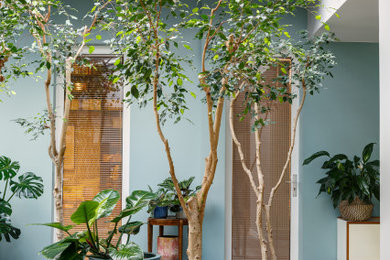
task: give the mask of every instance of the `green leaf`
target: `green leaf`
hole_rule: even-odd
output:
[[[184,47],[189,50],[192,50],[191,46],[187,45],[188,44],[183,44],[183,48]]]
[[[11,236],[14,239],[18,239],[21,233],[20,229],[15,227],[10,224],[9,216],[3,215],[4,216],[0,217],[0,241],[1,241],[3,237],[8,242],[12,241],[11,240]]]
[[[127,244],[120,244],[118,248],[119,249],[117,249],[110,247],[109,251],[109,255],[113,258],[117,260],[144,260],[143,251],[136,243],[131,242]]]
[[[66,243],[63,242],[65,241],[59,241],[44,248],[41,252],[41,254],[45,257],[49,259],[53,259],[60,254],[66,250],[71,244],[70,242]]]
[[[9,203],[6,201],[2,199],[0,199],[0,217],[3,214],[10,216],[12,213],[12,209],[10,203]]]
[[[11,159],[5,156],[1,156],[0,159],[0,180],[6,180],[12,178],[17,175],[18,170],[19,172],[20,167],[19,162],[12,162]]]
[[[330,26],[327,24],[325,24],[324,27],[325,30],[330,31]]]
[[[309,157],[304,160],[303,165],[307,165],[308,164],[315,159],[323,156],[327,156],[330,157],[330,154],[326,151],[320,151],[316,153],[315,153]]]
[[[95,201],[99,202],[99,205],[97,209],[96,208],[97,213],[96,220],[105,217],[109,216],[112,212],[120,198],[120,195],[118,191],[112,189],[108,189],[100,192],[93,198],[93,201]]]
[[[322,16],[320,15],[316,15],[318,16],[315,16],[316,21],[317,20],[321,20]]]
[[[194,13],[197,13],[199,10],[199,8],[195,8],[191,11]]]
[[[99,202],[95,201],[83,201],[79,206],[77,210],[71,216],[71,220],[76,224],[80,224],[89,222],[92,219],[96,218],[97,214],[97,209],[99,205]]]
[[[132,215],[138,212],[148,205],[150,199],[154,199],[156,195],[153,192],[141,190],[134,190],[126,199],[126,209],[122,210],[118,217],[114,218],[111,222],[118,222],[125,217]]]
[[[132,86],[131,89],[131,93],[134,97],[134,98],[138,99],[139,97],[139,92],[137,87],[136,86]]]
[[[18,177],[18,182],[12,181],[10,183],[10,187],[12,192],[13,192],[20,198],[26,198],[30,199],[32,198],[36,199],[42,195],[44,190],[43,181],[41,177],[37,176],[33,173],[32,172],[28,172]]]
[[[61,223],[57,222],[53,222],[51,223],[35,224],[33,225],[41,225],[55,228],[61,230],[65,232],[67,232],[73,228],[73,225],[71,225],[63,226]]]
[[[362,154],[362,158],[364,163],[368,162],[368,160],[369,160],[371,156],[373,151],[373,147],[375,143],[371,143],[367,145],[366,145],[363,150]]]
[[[94,46],[90,46],[89,49],[89,53],[91,54],[95,51],[95,47]]]
[[[132,221],[134,222],[130,222],[118,228],[118,230],[120,233],[124,233],[132,235],[135,235],[139,233],[140,229],[140,228],[144,223],[140,221]]]
[[[178,78],[177,80],[177,84],[180,86],[184,85],[183,84],[183,82],[182,78]]]
[[[96,35],[96,39],[99,40],[103,39],[102,38],[102,36],[100,35]]]

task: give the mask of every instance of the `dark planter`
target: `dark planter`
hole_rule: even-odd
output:
[[[144,255],[144,259],[153,260],[160,260],[161,256],[157,255],[157,254],[145,252]]]
[[[153,253],[144,252],[144,259],[153,260],[160,260],[161,256],[158,255]],[[113,260],[110,258],[101,258],[89,256],[88,259],[91,260]]]
[[[168,215],[168,209],[167,205],[166,207],[159,207],[157,206],[154,210],[154,218],[166,218]]]

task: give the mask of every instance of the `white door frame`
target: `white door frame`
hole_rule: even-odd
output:
[[[130,106],[126,104],[123,104],[122,136],[123,143],[122,146],[122,194],[122,209],[126,208],[126,198],[129,196],[130,166]],[[55,82],[55,100],[54,104],[56,112],[56,136],[58,141],[61,130],[63,114],[64,104],[64,75],[56,75]],[[81,53],[81,55],[112,55],[113,53],[112,49],[105,45],[94,45],[95,49],[93,54],[89,54],[89,48],[86,46]],[[124,95],[130,89],[126,86],[123,91]],[[53,205],[53,221],[55,218],[55,208]],[[54,232],[53,233],[53,241],[55,241]]]
[[[226,101],[225,118],[225,172],[226,170],[225,179],[225,260],[232,260],[232,255],[231,250],[232,246],[232,163],[233,149],[237,149],[233,146],[229,123],[229,107],[230,103]],[[290,187],[291,192],[290,196],[291,200],[290,238],[290,260],[299,260],[299,182],[299,166],[300,158],[299,154],[300,146],[300,124],[298,120],[296,132],[295,146],[292,153],[291,164],[291,178],[296,173],[297,183],[295,184],[297,196],[293,196],[293,182]],[[299,90],[294,92],[296,96],[291,106],[291,126],[293,126],[293,122],[296,116],[300,101],[300,96]],[[293,133],[293,127],[291,127],[291,137]]]

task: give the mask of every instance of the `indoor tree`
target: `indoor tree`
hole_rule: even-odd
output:
[[[233,103],[239,94],[247,96],[247,108],[243,113],[255,117],[255,134],[266,124],[261,117],[269,108],[262,102],[268,99],[292,102],[295,96],[284,88],[271,87],[263,84],[263,72],[268,66],[282,65],[278,57],[292,57],[291,65],[297,70],[291,80],[302,82],[302,90],[311,92],[318,89],[318,83],[327,72],[328,64],[333,56],[317,55],[316,51],[322,51],[321,46],[313,47],[310,43],[308,53],[300,43],[296,44],[291,38],[281,18],[293,14],[296,8],[305,8],[317,1],[288,0],[284,1],[249,1],[221,0],[203,4],[197,1],[196,6],[189,6],[181,1],[167,0],[140,0],[132,2],[117,0],[115,16],[102,28],[110,30],[116,29],[116,38],[111,40],[112,46],[125,57],[123,62],[119,59],[115,63],[120,73],[112,79],[116,82],[122,78],[131,90],[126,95],[128,102],[145,106],[148,102],[152,103],[157,132],[165,148],[170,175],[178,195],[180,203],[189,221],[189,239],[187,253],[190,260],[202,259],[202,229],[207,198],[214,179],[218,160],[218,146],[225,99],[231,99]],[[191,57],[181,57],[174,51],[179,48],[192,49],[189,43],[182,39],[181,32],[187,29],[196,31],[195,37],[202,43],[201,66],[197,68],[199,81],[198,86],[207,109],[209,149],[209,153],[205,161],[205,168],[201,188],[196,195],[186,202],[181,194],[169,141],[164,132],[162,125],[169,118],[174,118],[176,123],[185,116],[186,102],[189,95],[195,96],[194,91],[187,84],[192,83],[185,74],[184,66],[192,63]],[[268,224],[268,243],[262,232],[262,228],[258,228],[263,259],[267,259],[267,242],[272,251],[272,230]],[[282,71],[287,75],[278,79],[285,82],[291,66],[283,66]],[[261,201],[258,208],[261,222],[262,208],[267,205]],[[254,183],[253,187],[261,199],[261,191]],[[276,255],[272,252],[272,258],[276,260]],[[323,62],[323,58],[329,59]],[[288,157],[290,161],[291,151]]]
[[[76,26],[77,19],[72,8],[61,1],[55,0],[34,1],[26,0],[1,0],[1,14],[4,19],[5,23],[1,22],[4,35],[0,38],[1,54],[2,61],[8,61],[8,56],[20,59],[28,54],[33,60],[30,65],[30,70],[46,74],[43,84],[46,100],[47,119],[40,120],[41,123],[47,123],[47,127],[50,133],[50,144],[48,150],[49,155],[55,167],[53,193],[55,204],[55,220],[63,224],[62,174],[65,150],[65,144],[73,85],[71,75],[75,63],[79,62],[83,49],[91,39],[91,32],[104,17],[103,10],[110,4],[111,0],[94,1],[92,10],[86,14],[83,20],[84,25]],[[53,80],[54,74],[64,75],[64,82],[63,86],[65,94],[63,114],[62,118],[57,118],[53,104],[52,90],[54,89]],[[27,75],[32,73],[21,70],[28,65],[18,65],[14,60],[7,63],[0,62],[4,66],[8,64],[8,68],[1,68],[10,72],[8,77],[2,76],[4,80],[23,73]],[[23,32],[34,40],[31,46],[18,46],[17,42],[22,40],[19,32]],[[62,232],[57,232],[58,239],[62,237]],[[57,127],[61,130],[58,136],[56,132]],[[93,52],[94,48],[90,46],[88,51]],[[37,131],[42,132],[40,123]]]

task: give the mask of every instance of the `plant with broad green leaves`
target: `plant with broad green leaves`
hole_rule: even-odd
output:
[[[0,160],[0,182],[4,182],[4,190],[0,191],[0,242],[4,238],[7,242],[11,242],[11,237],[14,239],[18,239],[21,233],[20,229],[13,226],[11,223],[12,208],[10,202],[15,196],[20,198],[31,199],[38,199],[43,193],[43,183],[42,178],[37,176],[33,173],[29,172],[19,175],[18,174],[20,167],[19,162],[13,161],[9,158],[1,155]]]
[[[158,184],[158,186],[166,191],[166,193],[170,194],[171,200],[168,206],[172,212],[176,212],[180,211],[181,207],[176,190],[173,183],[172,179],[168,176],[162,183]],[[179,185],[181,193],[185,201],[188,201],[191,197],[196,195],[196,193],[200,190],[201,186],[196,186],[195,188],[191,188],[191,186],[195,178],[194,176],[193,176],[189,178],[181,181],[179,181]]]
[[[303,165],[306,165],[310,163],[314,160],[321,157],[328,157],[328,159],[322,163],[321,169],[326,170],[325,175],[327,176],[317,181],[320,186],[318,195],[324,192],[330,195],[335,209],[341,201],[346,200],[351,203],[357,198],[366,203],[371,204],[374,197],[379,200],[380,196],[380,185],[379,160],[370,160],[373,151],[374,143],[370,143],[363,149],[361,157],[355,155],[351,161],[346,154],[337,154],[332,156],[326,151],[320,151],[312,155],[303,161]]]
[[[99,233],[98,221],[111,215],[120,198],[119,192],[111,189],[107,189],[99,193],[91,200],[82,202],[77,209],[71,216],[71,220],[75,225],[64,226],[58,222],[42,224],[43,225],[55,228],[67,234],[67,236],[61,240],[46,247],[41,251],[42,255],[49,259],[65,260],[72,259],[84,259],[86,255],[101,259],[108,259],[139,260],[144,259],[143,252],[139,246],[130,240],[130,236],[138,234],[141,227],[144,223],[140,221],[132,221],[132,216],[147,206],[149,201],[155,195],[149,192],[137,190],[132,192],[126,199],[126,206],[118,215],[111,220],[115,227],[107,234]],[[81,232],[70,233],[73,227],[84,223],[86,230]],[[125,244],[121,244],[123,235],[127,235],[127,239]],[[119,226],[122,219],[127,217],[127,222],[123,225]],[[115,244],[113,241],[115,235],[119,235]]]

